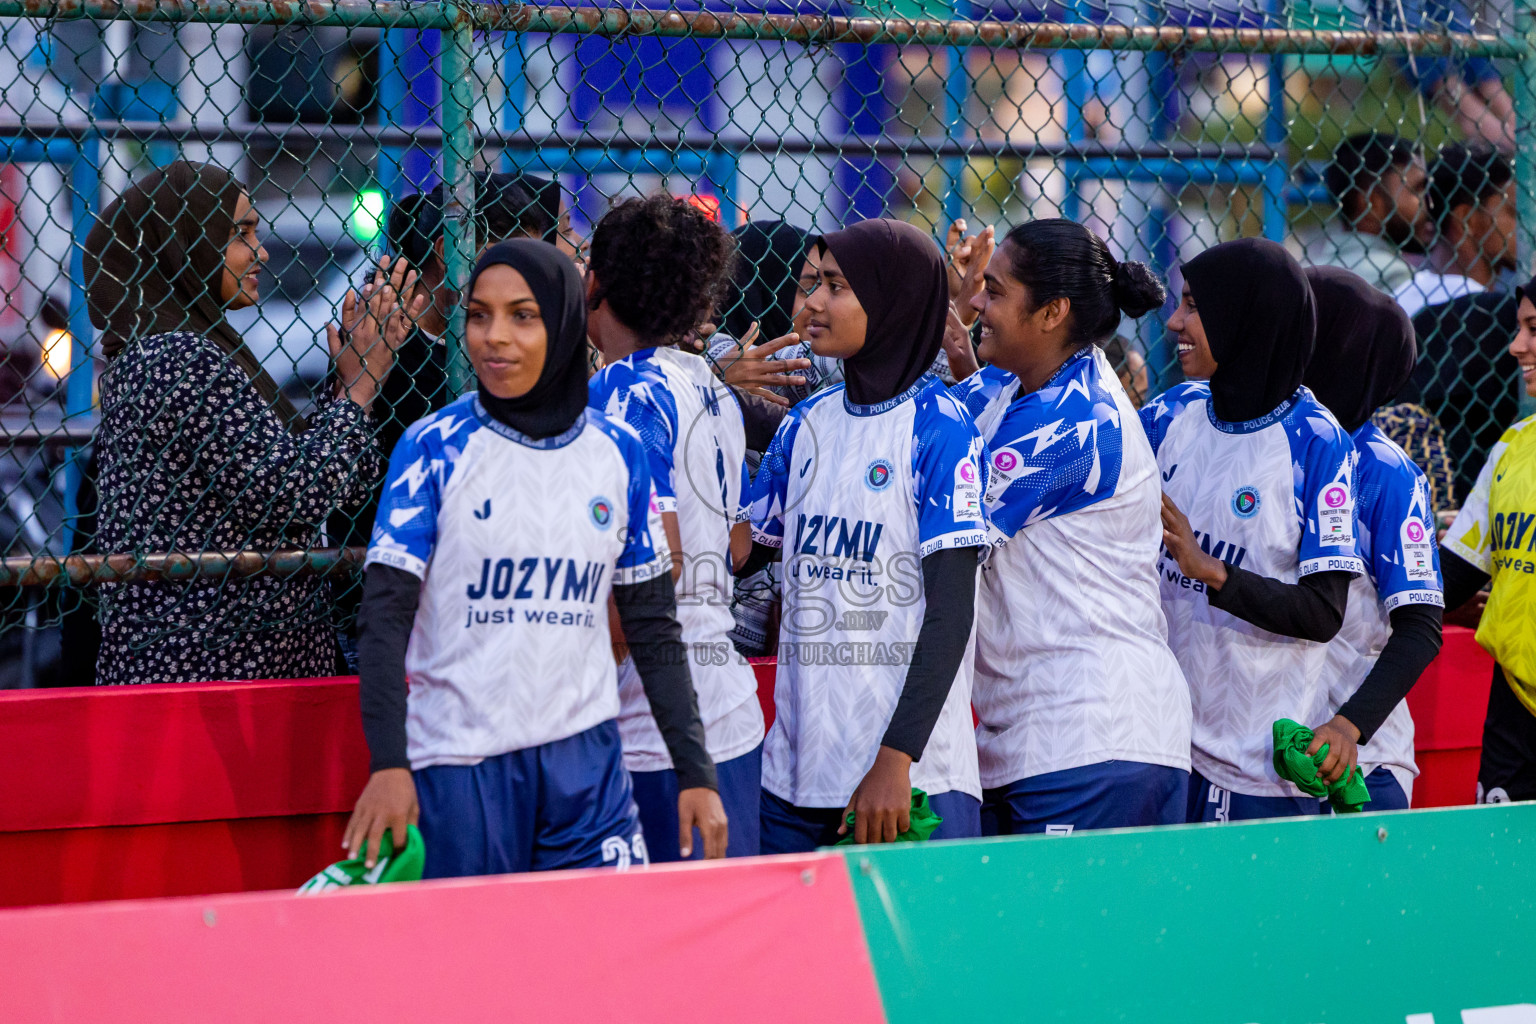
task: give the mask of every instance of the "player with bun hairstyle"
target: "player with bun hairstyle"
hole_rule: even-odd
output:
[[[1003,834],[1168,824],[1186,819],[1191,711],[1187,684],[1169,643],[1154,568],[1160,535],[1161,491],[1155,455],[1136,421],[1136,409],[1102,350],[1126,314],[1136,318],[1162,305],[1165,290],[1145,264],[1115,261],[1102,239],[1074,221],[1055,219],[1030,222],[1011,231],[989,261],[983,292],[971,300],[981,322],[980,357],[990,364],[953,388],[977,422],[991,457],[985,503],[995,547],[980,582],[974,696],[986,834]]]
[[[729,856],[758,854],[758,813],[764,721],[752,668],[733,652],[729,635],[736,622],[730,609],[732,570],[751,552],[750,501],[743,416],[731,389],[716,378],[705,358],[676,347],[717,304],[735,257],[734,239],[704,213],[684,201],[660,194],[617,204],[593,229],[588,265],[589,335],[608,364],[590,380],[590,406],[633,427],[645,449],[655,495],[653,504],[672,554],[683,643],[697,655],[690,667],[704,725],[709,754],[717,765],[721,797],[731,821]],[[637,803],[653,861],[676,861],[690,845],[695,857],[703,854],[703,843],[679,843],[677,800],[679,780],[633,660],[625,658],[619,671],[624,762],[633,777]]]
[[[1140,410],[1163,477],[1163,550],[1157,562],[1171,645],[1189,682],[1193,711],[1189,820],[1224,821],[1320,813],[1318,801],[1279,777],[1273,765],[1275,722],[1285,718],[1304,725],[1328,720],[1328,691],[1323,676],[1328,642],[1340,631],[1352,578],[1363,573],[1355,506],[1355,445],[1334,416],[1301,384],[1315,345],[1318,313],[1305,272],[1281,245],[1264,239],[1244,239],[1216,245],[1185,264],[1182,302],[1168,322],[1169,331],[1209,352],[1210,381],[1186,381]],[[1322,770],[1331,772],[1341,751],[1332,748]]]

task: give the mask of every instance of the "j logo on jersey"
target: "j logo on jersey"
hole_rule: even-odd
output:
[[[1427,529],[1419,520],[1411,518],[1404,522],[1401,531],[1401,542],[1403,563],[1407,579],[1414,581],[1434,581],[1436,577],[1433,561],[1433,552]]]
[[[1251,486],[1241,486],[1234,493],[1231,505],[1233,513],[1240,519],[1248,519],[1254,516],[1259,510],[1261,503],[1259,491]]]
[[[868,466],[864,479],[867,487],[873,491],[880,491],[886,488],[890,483],[894,472],[891,463],[883,459],[877,459]]]
[[[609,500],[603,497],[596,497],[589,504],[589,513],[592,521],[596,527],[602,530],[606,530],[612,522],[613,516],[613,505]]]

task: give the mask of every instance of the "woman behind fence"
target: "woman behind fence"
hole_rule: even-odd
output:
[[[99,547],[109,553],[299,550],[313,545],[329,511],[362,501],[380,463],[366,416],[408,325],[395,297],[415,283],[402,264],[389,280],[384,263],[366,300],[349,294],[340,329],[327,328],[338,384],[307,423],[223,315],[257,302],[259,269],[267,257],[258,237],[259,219],[244,188],[226,170],[180,160],[138,181],[106,209],[86,240],[85,269],[90,311],[109,364],[101,383]],[[334,671],[336,652],[325,582],[312,577],[282,579],[267,575],[241,579],[104,585],[101,606],[103,641],[96,672],[99,685],[327,675]]]

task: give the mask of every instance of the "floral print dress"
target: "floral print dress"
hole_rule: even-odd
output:
[[[350,400],[337,399],[322,406],[305,432],[293,435],[257,392],[248,377],[218,345],[197,333],[178,332],[135,339],[113,360],[101,382],[102,416],[96,442],[100,469],[97,547],[106,554],[296,549],[319,546],[327,514],[362,504],[382,464],[365,412]],[[102,685],[307,677],[334,673],[336,645],[330,621],[328,585],[321,578],[257,576],[184,582],[162,581],[103,585],[101,603],[102,641],[95,682]]]

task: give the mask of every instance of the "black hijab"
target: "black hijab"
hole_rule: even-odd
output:
[[[866,341],[859,353],[843,362],[848,397],[854,403],[864,405],[878,404],[903,393],[929,370],[942,347],[949,302],[947,275],[943,256],[933,238],[911,224],[889,219],[871,219],[821,237],[821,245],[832,253],[868,317]]]
[[[108,360],[115,359],[132,339],[187,330],[212,340],[249,377],[260,396],[292,432],[302,432],[307,425],[226,318],[220,292],[226,250],[233,236],[237,203],[246,190],[229,172],[208,164],[177,161],[135,182],[104,210],[86,238],[83,263],[88,309],[92,324],[102,331],[102,348]]]
[[[721,308],[725,311],[723,325],[725,332],[739,340],[743,340],[755,321],[759,324],[759,342],[787,335],[792,329],[792,311],[800,270],[812,245],[812,238],[806,231],[781,221],[761,221],[745,224],[736,230],[738,261]]]
[[[1249,238],[1218,244],[1183,265],[1217,369],[1210,382],[1214,413],[1220,420],[1234,424],[1260,418],[1280,406],[1301,385],[1315,343],[1316,317],[1313,297],[1302,267],[1278,244],[1267,239]]]
[[[1305,383],[1351,435],[1364,424],[1379,407],[1390,402],[1411,376],[1417,356],[1417,342],[1411,321],[1400,305],[1352,272],[1337,267],[1311,267],[1305,273],[1315,298],[1317,321],[1316,348],[1305,375]]]
[[[588,397],[586,303],[582,279],[571,260],[548,242],[519,238],[489,247],[475,266],[464,293],[472,297],[477,280],[488,267],[506,265],[522,274],[538,303],[548,336],[543,370],[532,388],[521,397],[509,399],[493,396],[481,385],[478,390],[479,400],[495,419],[536,440],[562,434],[578,420],[586,406]]]

